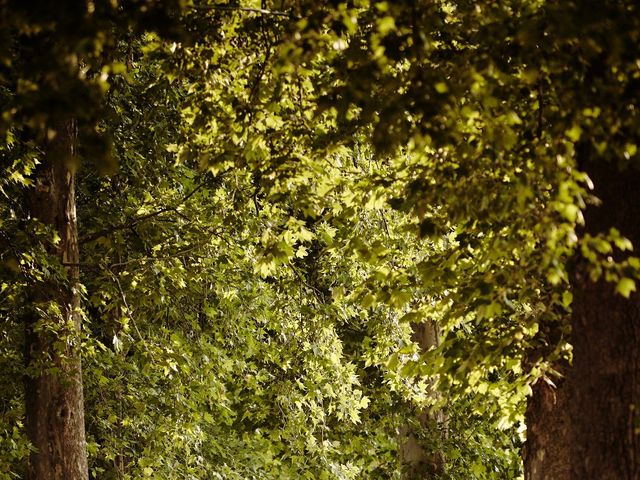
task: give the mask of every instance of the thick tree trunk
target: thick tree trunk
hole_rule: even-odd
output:
[[[438,426],[445,422],[443,416],[425,411],[419,413],[418,420],[419,428],[413,429],[408,425],[403,426],[399,435],[399,449],[403,480],[417,480],[435,478],[436,475],[443,473],[443,462],[442,453],[429,448],[425,448],[424,442],[420,442],[420,436],[426,432],[438,431]],[[413,339],[420,347],[423,352],[439,344],[438,326],[433,322],[413,324]],[[440,442],[431,442],[436,445]]]
[[[525,474],[525,480],[569,480],[570,472],[569,408],[569,402],[565,378],[555,379],[551,384],[541,378],[533,387],[533,394],[528,403],[526,413],[527,439],[523,455]],[[557,369],[561,374],[566,375],[568,370],[566,366]]]
[[[32,287],[31,298],[34,312],[26,324],[26,357],[29,374],[26,380],[26,411],[28,435],[36,450],[30,457],[29,480],[88,480],[88,475],[81,365],[79,356],[78,339],[80,324],[78,285],[78,251],[73,160],[76,136],[75,121],[65,120],[53,125],[57,135],[45,145],[45,156],[35,175],[36,183],[28,195],[27,204],[31,216],[53,229],[59,237],[59,241],[48,248],[50,254],[55,255],[64,266],[64,278],[56,278],[54,273]]]
[[[634,292],[628,300],[615,293],[615,284],[601,280],[595,283],[590,280],[586,268],[578,265],[573,275],[574,302],[571,319],[573,352],[573,366],[567,370],[565,380],[556,392],[546,386],[537,389],[527,411],[528,443],[525,453],[526,480],[581,480],[585,479],[610,480],[640,480],[640,417],[637,412],[640,407],[640,295]],[[640,249],[640,172],[631,170],[619,172],[614,165],[602,163],[586,165],[586,170],[595,185],[595,193],[602,201],[602,206],[589,208],[585,214],[586,232],[593,234],[607,232],[613,226],[633,242],[636,252]]]
[[[628,299],[614,293],[615,284],[600,281],[595,284],[589,280],[587,272],[577,269],[574,278],[574,298],[572,320],[573,366],[571,372],[570,412],[572,437],[571,474],[576,479],[621,480],[640,480],[640,417],[637,411],[640,406],[640,296],[637,292]],[[595,193],[602,201],[602,206],[589,208],[585,217],[587,231],[593,234],[606,232],[613,226],[632,241],[637,253],[640,248],[640,172],[631,170],[620,172],[612,165],[602,163],[585,166],[595,185]]]

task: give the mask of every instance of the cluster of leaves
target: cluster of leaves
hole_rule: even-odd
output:
[[[204,2],[115,2],[57,9],[0,2],[3,15],[0,81],[2,108],[1,238],[3,335],[0,346],[7,359],[0,442],[9,446],[0,461],[5,471],[24,460],[29,448],[21,435],[19,372],[20,316],[31,277],[55,276],[60,270],[38,245],[51,234],[26,217],[18,199],[30,181],[50,119],[62,114],[79,118],[82,164],[78,192],[85,314],[85,385],[92,471],[97,478],[394,478],[398,474],[396,428],[425,407],[446,412],[448,420],[422,438],[444,452],[445,474],[453,478],[516,478],[524,401],[537,377],[553,374],[553,361],[570,355],[566,318],[572,301],[567,267],[577,251],[588,261],[590,276],[616,282],[618,293],[628,296],[635,288],[640,261],[616,254],[632,247],[617,231],[578,236],[592,184],[581,168],[596,158],[628,166],[637,163],[637,60],[628,38],[638,39],[638,12],[634,2],[605,1],[597,9],[588,1],[516,0],[501,2],[284,0],[223,5]],[[435,323],[442,341],[426,350],[412,339],[412,325]]]
[[[393,320],[398,316],[387,308],[372,314],[357,301],[345,301],[343,292],[363,282],[375,262],[359,260],[345,244],[364,235],[380,236],[379,223],[354,201],[347,219],[333,211],[314,219],[298,204],[293,188],[272,197],[256,186],[256,171],[237,167],[202,174],[193,158],[175,159],[176,116],[187,87],[157,74],[157,64],[147,64],[151,49],[144,43],[129,72],[129,84],[112,93],[109,104],[117,111],[116,152],[122,159],[121,171],[110,177],[82,176],[79,217],[87,219],[82,228],[95,233],[83,237],[84,284],[88,290],[86,391],[93,470],[100,479],[119,475],[166,478],[320,478],[392,478],[397,468],[395,429],[403,417],[393,410],[402,398],[392,395],[387,384],[391,377],[384,361],[403,339],[408,342],[409,326]],[[346,171],[337,166],[319,177],[336,196],[354,195],[347,188],[362,167],[357,165]],[[323,203],[339,211],[344,206],[335,199]],[[142,108],[152,100],[154,109]]]

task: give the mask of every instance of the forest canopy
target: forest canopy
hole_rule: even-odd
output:
[[[640,103],[640,10],[632,0],[380,1],[243,0],[239,2],[129,0],[61,2],[0,0],[0,479],[60,480],[117,479],[586,479],[637,480],[640,476],[640,352],[640,260],[633,251],[640,245]]]

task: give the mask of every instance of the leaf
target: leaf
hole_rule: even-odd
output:
[[[378,31],[382,36],[386,35],[396,28],[395,21],[394,17],[390,16],[385,16],[378,20],[377,27],[378,27]]]
[[[582,134],[582,130],[580,126],[578,125],[573,125],[572,127],[565,132],[565,134],[571,141],[576,142],[579,140]]]
[[[439,93],[442,94],[448,93],[449,89],[446,83],[442,82],[439,82],[434,85],[435,90]]]
[[[634,280],[630,278],[624,277],[618,283],[616,287],[616,292],[626,298],[629,298],[630,294],[636,290],[636,285]]]
[[[562,293],[562,302],[563,306],[568,307],[570,306],[573,300],[573,294],[569,291],[567,290]]]

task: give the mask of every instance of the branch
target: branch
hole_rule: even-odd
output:
[[[170,254],[171,255],[155,256],[151,255],[143,257],[136,258],[112,264],[107,267],[109,269],[125,266],[135,263],[139,263],[148,261],[167,260],[172,259],[179,258],[192,251],[202,246],[203,246],[204,242],[199,242],[201,243],[196,244],[177,252]],[[206,256],[204,257],[198,257],[201,258],[207,258]]]
[[[166,207],[150,213],[133,219],[129,222],[124,223],[83,236],[79,240],[78,244],[82,244],[93,241],[106,236],[117,231],[128,229],[143,221],[154,217],[171,210],[173,208]]]
[[[179,215],[185,217],[177,211],[177,207],[181,206],[199,190],[204,186],[204,182],[203,182],[186,195],[177,205],[169,207],[164,207],[153,212],[135,218],[128,222],[124,222],[118,225],[89,234],[80,237],[78,243],[82,244],[93,241],[97,239],[108,235],[117,231],[123,230],[131,228],[141,222],[170,211],[174,211]]]
[[[238,11],[243,12],[256,13],[264,15],[279,16],[295,19],[300,19],[300,17],[295,16],[292,12],[280,11],[269,10],[260,8],[255,8],[235,6],[225,5],[194,5],[192,8],[200,10],[207,10],[230,11]]]
[[[388,224],[386,218],[382,209],[380,209],[379,212],[383,223],[384,229],[388,238],[392,237],[391,236],[389,230]]]
[[[140,341],[144,343],[144,340],[139,329],[138,328],[136,323],[133,317],[133,311],[129,307],[127,302],[125,293],[123,289],[119,280],[118,276],[110,270],[108,270],[112,277],[115,281],[122,298],[123,303],[127,311],[129,319],[130,319],[138,335]]]

